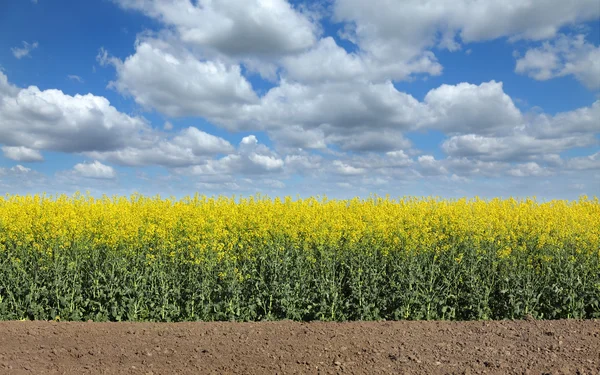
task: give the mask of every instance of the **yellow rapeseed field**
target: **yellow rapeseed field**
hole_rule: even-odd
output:
[[[125,252],[144,248],[150,255],[158,251],[169,254],[183,252],[195,257],[210,249],[226,257],[235,249],[236,254],[254,252],[253,245],[274,235],[284,236],[291,242],[304,247],[323,245],[350,247],[366,236],[387,252],[394,251],[416,252],[436,249],[440,251],[462,239],[472,240],[477,245],[486,242],[496,243],[504,256],[529,246],[543,248],[546,244],[557,245],[568,242],[580,251],[597,251],[600,247],[600,205],[597,197],[592,200],[584,197],[577,201],[556,200],[540,203],[532,199],[469,199],[447,200],[431,198],[403,198],[397,200],[377,197],[347,200],[329,200],[325,197],[294,200],[262,197],[239,198],[194,196],[180,199],[141,196],[96,198],[79,194],[72,197],[66,196],[51,197],[42,195],[0,197],[0,252],[10,243],[48,253],[82,244],[82,251],[88,251],[98,246]]]
[[[438,273],[457,272],[452,285],[463,285],[466,273],[486,272],[480,260],[485,258],[490,267],[497,267],[496,276],[481,276],[480,282],[489,277],[496,284],[486,298],[501,300],[497,294],[505,290],[501,273],[511,274],[526,263],[534,276],[552,280],[552,273],[565,268],[563,261],[585,263],[583,267],[591,273],[586,293],[599,294],[597,259],[600,251],[600,201],[582,196],[578,201],[556,200],[541,203],[533,199],[491,199],[385,198],[373,196],[366,199],[330,200],[325,197],[303,199],[255,197],[239,198],[194,196],[181,199],[142,196],[94,198],[88,195],[77,194],[73,196],[9,195],[0,198],[0,247],[5,271],[13,275],[0,280],[0,308],[4,302],[4,317],[38,317],[22,305],[34,293],[18,297],[10,288],[18,285],[12,278],[48,273],[47,277],[75,277],[85,290],[87,283],[99,283],[98,278],[79,274],[78,267],[108,267],[107,262],[120,262],[123,272],[144,273],[146,268],[160,267],[162,277],[172,272],[201,272],[204,278],[213,278],[213,287],[239,288],[238,309],[227,313],[245,319],[264,317],[320,318],[339,319],[331,305],[340,311],[346,309],[343,318],[365,317],[355,313],[357,306],[346,306],[349,297],[369,295],[376,306],[382,293],[371,288],[386,288],[398,272],[410,274],[411,259],[418,259],[420,270],[433,270],[434,264]],[[264,292],[246,284],[261,279],[269,289],[275,286],[273,277],[290,288],[302,281],[305,288],[321,288],[324,282],[338,282],[335,299],[324,291],[315,291],[314,301],[297,303],[305,310],[296,316],[282,308],[269,310],[263,302],[261,314],[244,313],[242,308],[252,309],[249,301]],[[409,309],[391,308],[385,315],[383,306],[371,307],[366,317],[411,317]],[[378,272],[381,267],[384,278],[368,290],[354,290],[357,284],[361,288],[368,272]],[[414,317],[450,317],[445,312],[461,310],[460,301],[449,302],[445,299],[438,315],[421,314]],[[179,306],[171,319],[178,320],[192,319],[195,315],[182,315],[186,301],[180,296],[171,301]],[[507,317],[508,312],[494,315],[500,307],[490,303],[477,317]],[[265,269],[261,259],[270,261],[268,267],[283,264],[268,281],[263,280]],[[77,319],[97,310],[82,303],[73,317]],[[592,303],[578,309],[583,317],[600,311]],[[105,319],[126,319],[127,313],[114,315],[98,307]],[[37,308],[50,315],[60,312],[57,306],[47,308],[37,301]],[[407,276],[408,284],[418,286],[419,275]],[[180,287],[187,276],[180,276],[171,281]],[[218,319],[226,317],[207,314],[202,319]],[[313,315],[319,300],[326,305]],[[426,285],[437,288],[437,276]],[[125,312],[124,301],[113,301]],[[512,307],[512,314],[526,312]],[[107,260],[99,263],[99,253]],[[510,285],[520,286],[515,278]]]

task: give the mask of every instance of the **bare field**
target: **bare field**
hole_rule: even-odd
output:
[[[509,374],[600,374],[600,320],[556,320],[551,321],[440,322],[436,321],[406,321],[327,323],[323,322],[299,323],[290,321],[247,323],[224,322],[206,323],[138,323],[22,322],[18,321],[0,322],[0,373],[13,374],[223,374],[231,373],[244,374],[335,374],[339,373],[360,374],[466,374],[470,373]]]

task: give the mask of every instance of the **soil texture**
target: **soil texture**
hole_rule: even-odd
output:
[[[600,320],[568,320],[546,321],[526,320],[522,321],[470,322],[409,321],[327,323],[323,322],[300,323],[288,321],[245,323],[234,322],[188,323],[122,323],[14,321],[0,322],[0,374],[484,374],[600,374]]]

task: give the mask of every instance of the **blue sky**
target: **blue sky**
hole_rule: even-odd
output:
[[[270,0],[94,0],[6,0],[0,8],[0,193],[68,193],[88,190],[93,194],[157,194],[183,196],[197,192],[208,194],[326,195],[341,198],[371,194],[504,197],[533,195],[545,199],[600,195],[600,5],[596,0],[567,2],[551,0],[493,2],[443,1],[366,2],[357,0],[300,1]]]

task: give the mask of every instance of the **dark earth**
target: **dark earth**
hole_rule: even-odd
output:
[[[0,374],[481,374],[600,374],[600,320],[569,320],[547,321],[526,320],[522,321],[470,322],[404,321],[328,323],[321,322],[301,323],[288,321],[247,323],[226,322],[206,323],[118,323],[14,321],[0,323]]]

